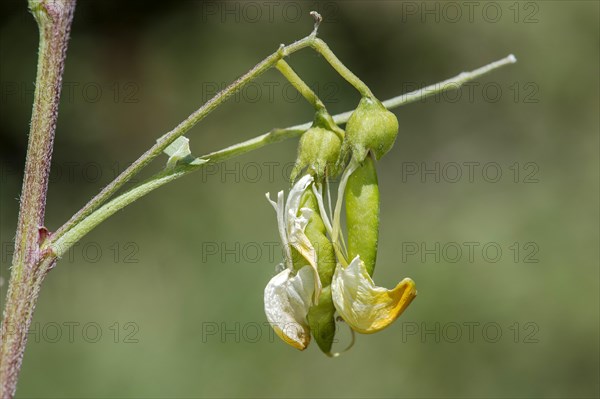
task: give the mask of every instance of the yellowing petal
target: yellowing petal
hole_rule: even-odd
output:
[[[306,235],[305,230],[308,221],[312,215],[313,211],[307,208],[301,208],[299,216],[294,218],[291,217],[287,220],[293,220],[289,237],[290,243],[307,262],[312,269],[314,274],[314,303],[318,302],[322,288],[322,284],[318,275],[316,250]]]
[[[314,275],[309,265],[299,270],[296,275],[292,277],[293,271],[287,268],[280,272],[270,280],[265,289],[264,294],[265,313],[269,322],[276,333],[283,341],[300,350],[304,350],[308,346],[310,339],[310,332],[306,316],[311,305],[314,289]]]
[[[377,287],[369,275],[362,260],[357,255],[346,268],[338,264],[332,283],[332,295],[335,306],[340,316],[357,332],[367,334],[374,333],[383,329],[395,321],[417,295],[415,284],[410,278],[403,279],[394,289],[389,290],[382,287]]]
[[[316,250],[306,235],[305,230],[313,213],[312,209],[306,208],[299,208],[302,196],[306,190],[313,182],[313,177],[309,175],[305,175],[294,185],[290,191],[285,207],[286,217],[287,237],[290,245],[296,249],[312,268],[315,276],[314,281],[315,286],[314,295],[314,302],[318,302],[321,293],[322,285],[318,274]]]

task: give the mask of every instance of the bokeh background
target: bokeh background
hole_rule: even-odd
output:
[[[395,147],[379,164],[382,214],[380,252],[375,281],[389,287],[408,275],[416,281],[420,295],[394,325],[375,335],[357,337],[356,347],[337,359],[326,358],[314,344],[301,354],[272,336],[263,313],[262,292],[280,258],[275,217],[263,194],[287,188],[286,173],[295,156],[296,140],[276,144],[186,177],[147,196],[98,227],[73,249],[47,278],[35,315],[18,391],[19,397],[240,397],[440,397],[517,398],[528,397],[597,397],[599,393],[599,3],[594,1],[464,2],[346,1],[342,2],[122,2],[97,0],[78,3],[68,52],[47,209],[47,227],[55,229],[148,147],[211,96],[282,44],[304,37],[313,27],[308,12],[316,8],[325,18],[319,34],[337,54],[382,100],[452,76],[514,53],[520,62],[485,76],[469,87],[394,110],[402,127]],[[2,299],[6,290],[35,77],[37,30],[24,1],[3,1],[0,28],[0,110]],[[272,70],[188,133],[194,154],[204,154],[269,130],[311,120],[313,111]],[[319,92],[333,113],[352,109],[360,98],[316,53],[306,50],[289,57],[290,64]],[[340,327],[338,349],[350,340],[345,326]],[[165,158],[150,168],[158,171]]]

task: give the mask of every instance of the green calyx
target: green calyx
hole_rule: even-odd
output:
[[[326,176],[334,177],[339,173],[337,166],[344,134],[343,130],[337,126],[329,114],[325,110],[321,110],[316,113],[312,126],[301,136],[298,149],[298,154],[296,162],[291,174],[291,180],[293,181],[303,169],[307,168],[307,172],[315,176],[317,180],[322,180]]]
[[[346,125],[346,135],[344,145],[344,152],[352,151],[353,158],[360,162],[366,158],[369,151],[373,153],[377,161],[391,149],[397,137],[399,128],[398,121],[395,115],[384,107],[382,103],[374,98],[363,97],[358,106],[352,114]]]

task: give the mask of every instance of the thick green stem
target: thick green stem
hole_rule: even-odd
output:
[[[47,188],[64,64],[71,23],[75,6],[75,0],[30,0],[29,6],[39,26],[39,55],[34,99],[18,223],[11,274],[0,333],[0,385],[2,398],[12,398],[16,390],[16,385],[26,343],[28,331],[43,278],[56,260],[40,251],[40,242],[45,239],[44,218]]]

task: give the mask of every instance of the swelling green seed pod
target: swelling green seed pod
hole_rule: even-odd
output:
[[[354,259],[358,254],[364,263],[368,272],[372,277],[376,261],[378,242],[379,218],[379,193],[375,162],[372,156],[367,156],[361,165],[351,174],[345,187],[346,219],[348,238],[348,259]]]
[[[399,128],[398,121],[395,115],[389,111],[376,99],[363,97],[355,111],[352,114],[346,125],[346,144],[353,153],[353,158],[361,162],[366,158],[369,151],[373,152],[377,161],[391,149],[396,139]]]
[[[320,349],[325,353],[330,354],[336,330],[335,318],[334,315],[336,311],[332,298],[331,286],[327,286],[322,289],[321,295],[318,304],[311,307],[309,310],[307,318],[312,334]]]
[[[315,340],[322,351],[326,353],[330,353],[335,333],[335,317],[334,319],[335,308],[332,299],[330,284],[337,264],[333,246],[326,235],[326,229],[320,214],[317,200],[313,191],[309,188],[302,196],[300,208],[308,208],[314,211],[305,229],[305,233],[315,249],[317,256],[318,273],[323,287],[321,293],[318,303],[310,308],[308,314],[308,323]]]
[[[324,287],[330,285],[337,264],[333,246],[326,234],[326,228],[321,217],[317,200],[315,195],[310,187],[304,193],[300,204],[300,208],[308,208],[314,211],[305,229],[305,233],[315,249],[317,256],[318,272],[321,282]]]

